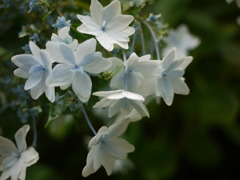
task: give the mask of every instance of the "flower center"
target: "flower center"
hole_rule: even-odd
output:
[[[32,74],[37,73],[43,71],[47,70],[46,69],[44,66],[40,65],[34,65],[36,66],[32,66],[29,70],[29,73]]]
[[[101,29],[102,31],[106,31],[106,21],[103,21],[103,23]]]
[[[79,72],[83,73],[84,71],[82,66],[78,66],[76,63],[73,68],[70,70],[73,72]]]
[[[2,163],[3,164],[3,168],[6,169],[7,169],[15,164],[18,159],[20,159],[21,155],[20,153],[12,152],[11,155],[5,158]]]

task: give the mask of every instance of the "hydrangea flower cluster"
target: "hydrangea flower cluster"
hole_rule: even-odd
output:
[[[90,16],[77,15],[82,24],[77,28],[78,32],[95,36],[80,43],[70,35],[70,21],[66,21],[65,17],[60,17],[54,27],[58,28],[57,34],[53,33],[50,41],[46,42],[46,49],[40,49],[34,42],[30,41],[29,46],[32,54],[26,54],[16,55],[12,57],[12,61],[18,68],[13,72],[16,76],[27,79],[24,88],[26,90],[30,90],[31,97],[36,100],[44,93],[48,100],[53,103],[56,100],[55,95],[58,86],[62,91],[71,88],[80,102],[83,114],[94,135],[89,144],[90,151],[87,157],[86,165],[81,173],[85,177],[96,172],[102,165],[109,176],[114,171],[114,167],[119,161],[127,158],[128,153],[133,152],[135,148],[125,140],[119,137],[126,131],[129,124],[145,117],[151,117],[146,105],[150,100],[162,98],[169,107],[173,102],[174,94],[188,95],[189,89],[185,82],[184,74],[186,67],[192,62],[192,57],[187,55],[189,49],[195,48],[200,42],[188,34],[185,27],[180,28],[177,33],[172,32],[165,44],[170,45],[164,49],[164,57],[160,59],[159,47],[153,30],[147,19],[142,21],[138,20],[134,20],[134,16],[122,14],[120,1],[115,0],[105,7],[97,0],[91,0],[90,11]],[[3,173],[0,179],[4,180],[11,176],[12,180],[25,179],[25,174],[26,168],[34,163],[38,160],[38,154],[33,147],[26,148],[25,136],[31,126],[25,124],[15,135],[17,147],[8,139],[0,137],[0,169]],[[146,25],[154,39],[157,57],[154,60],[152,54],[145,54],[141,56],[129,49],[130,36],[135,33],[135,29],[133,23]],[[105,108],[108,117],[113,119],[112,124],[108,127],[104,126],[96,131],[87,115],[83,105],[90,100],[91,95],[101,97],[101,100],[96,103],[92,108]],[[103,74],[109,74],[110,84],[110,89],[107,91],[102,91],[92,92],[93,85],[91,76],[99,77]],[[122,49],[122,57],[103,57],[102,53],[96,50],[97,42],[108,52],[112,52],[116,47]],[[178,44],[170,42],[175,38]],[[159,15],[153,20],[158,21]],[[178,39],[172,36],[177,35]]]

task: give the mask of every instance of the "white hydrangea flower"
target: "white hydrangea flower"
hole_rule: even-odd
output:
[[[90,150],[88,154],[87,159],[86,165],[83,170],[82,173],[83,176],[86,177],[93,173],[95,173],[101,166],[102,165],[105,169],[108,175],[110,175],[113,171],[115,166],[116,160],[123,160],[127,158],[127,153],[133,152],[135,150],[134,146],[130,144],[125,140],[121,138],[117,138],[124,133],[127,128],[129,122],[125,121],[121,121],[121,122],[113,124],[109,128],[105,126],[101,127],[96,135],[93,137],[89,143]]]
[[[162,97],[166,104],[170,106],[172,103],[174,95],[174,93],[179,94],[187,95],[189,93],[189,89],[186,84],[183,77],[185,69],[189,64],[192,60],[192,57],[190,56],[182,58],[177,58],[176,55],[176,49],[174,48],[164,57],[162,61],[157,61],[159,62],[159,66],[155,73],[156,73],[157,78],[156,91],[156,95],[158,96],[162,96]]]
[[[0,137],[0,171],[3,171],[0,177],[0,180],[5,180],[11,177],[11,180],[25,180],[26,172],[26,168],[32,165],[38,161],[39,157],[38,153],[33,147],[29,147],[27,148],[26,140],[25,140],[27,133],[29,130],[29,125],[25,125],[17,131],[15,135],[16,145],[11,141],[8,139],[1,136]]]
[[[151,91],[155,88],[153,88],[149,87],[153,85],[152,80],[154,70],[156,69],[158,65],[155,61],[151,61],[150,59],[151,55],[147,55],[140,57],[139,57],[134,53],[133,52],[125,63],[124,61],[124,66],[118,72],[115,76],[111,79],[110,86],[115,89],[124,89],[144,96],[155,92],[148,92]]]
[[[58,31],[58,35],[54,33],[53,33],[51,37],[51,41],[56,42],[62,42],[67,44],[74,50],[76,50],[78,43],[79,42],[75,39],[74,39],[69,35],[70,27],[65,27],[63,28]]]
[[[129,15],[122,15],[121,13],[121,9],[120,2],[117,0],[112,1],[108,6],[104,7],[100,4],[98,0],[91,0],[90,10],[91,16],[92,17],[88,16],[79,15],[77,16],[80,20],[83,23],[77,29],[79,32],[96,36],[96,38],[99,42],[106,50],[111,51],[112,51],[114,47],[114,43],[125,49],[128,49],[129,36],[133,34],[135,32],[134,28],[130,27],[129,24],[134,20],[133,16]]]
[[[50,86],[59,86],[63,90],[67,89],[72,84],[72,88],[75,93],[82,102],[87,102],[91,95],[92,83],[88,73],[94,74],[98,74],[108,69],[111,65],[110,61],[102,57],[102,54],[99,52],[95,52],[96,48],[96,40],[92,38],[78,45],[78,48],[74,51],[67,45],[63,43],[49,42],[47,44],[47,49],[52,57],[56,62],[60,63],[55,66],[51,74],[47,80],[47,84]]]
[[[40,50],[36,44],[30,41],[29,44],[32,55],[28,54],[15,55],[12,58],[13,63],[19,67],[14,72],[15,75],[22,78],[28,79],[25,84],[24,89],[26,90],[30,90],[31,97],[34,99],[38,99],[40,95],[41,95],[45,92],[46,97],[50,100],[48,101],[54,102],[55,100],[55,91],[53,87],[49,87],[45,82],[52,70],[52,62],[53,62],[46,51],[42,50]]]
[[[94,108],[98,108],[109,107],[108,116],[108,117],[112,117],[118,113],[120,112],[129,113],[134,109],[143,116],[145,116],[149,117],[149,113],[147,109],[143,103],[144,99],[144,97],[138,94],[123,90],[117,90],[113,91],[100,91],[92,94],[104,98],[102,99],[94,105]]]
[[[163,56],[165,56],[172,48],[176,47],[177,51],[177,54],[179,58],[182,57],[184,57],[188,55],[189,50],[192,50],[196,48],[200,43],[200,39],[197,37],[190,34],[187,26],[185,25],[181,25],[175,30],[170,30],[169,32],[169,36],[165,39],[166,43],[166,47],[163,50]]]

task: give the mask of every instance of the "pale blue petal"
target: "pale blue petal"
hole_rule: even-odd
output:
[[[160,91],[161,93],[161,97],[162,95],[163,99],[168,106],[170,106],[172,104],[174,95],[173,89],[171,84],[165,79],[160,79],[162,80],[158,80],[158,83],[157,88],[161,89]]]
[[[52,86],[64,86],[68,85],[68,87],[71,83],[69,82],[72,82],[73,78],[74,72],[71,71],[72,66],[61,64],[59,64],[55,66],[51,74],[47,80],[47,82],[46,80],[47,85]]]
[[[89,99],[91,94],[92,84],[90,77],[84,72],[75,72],[74,75],[72,85],[73,90],[78,97],[82,102],[87,102]]]
[[[34,42],[30,41],[29,44],[30,49],[34,57],[39,60],[40,59],[41,59],[40,53],[40,49],[39,48]]]
[[[76,64],[74,55],[73,50],[69,46],[64,43],[54,42],[50,42],[50,41],[46,43],[47,50],[55,62],[57,62],[69,65],[74,65]]]
[[[94,74],[98,74],[106,70],[111,66],[111,62],[108,60],[102,57],[102,54],[99,52],[95,53],[92,53],[86,56],[81,60],[79,65],[82,66],[83,66],[84,70],[90,73]]]
[[[40,82],[43,78],[43,73],[41,72],[37,72],[39,73],[35,73],[30,76],[26,82],[24,88],[26,90],[32,89],[34,87],[38,84],[40,83]]]
[[[30,126],[29,125],[25,125],[17,131],[15,135],[15,138],[16,142],[19,152],[21,152],[21,153],[26,150],[27,146],[26,141],[26,136],[30,128]]]
[[[175,59],[176,50],[174,47],[173,49],[169,51],[165,57],[163,58],[162,63],[162,67],[163,69],[167,69]]]
[[[182,78],[178,78],[180,79],[171,79],[169,80],[172,86],[175,93],[177,94],[181,94],[185,95],[189,94],[189,89],[185,82],[184,83],[184,79]]]
[[[87,40],[80,44],[79,44],[75,53],[75,56],[77,64],[82,63],[82,59],[86,56],[90,54],[95,52],[96,50],[96,40],[94,38],[90,38],[92,39]]]
[[[20,54],[22,55],[17,55],[12,57],[12,59],[11,59],[13,63],[19,67],[21,69],[28,72],[31,67],[35,65],[39,65],[40,64],[32,55],[26,54]]]

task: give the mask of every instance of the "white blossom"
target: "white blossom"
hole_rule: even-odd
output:
[[[37,152],[33,147],[29,147],[27,148],[26,140],[25,140],[27,133],[29,130],[29,125],[25,125],[17,131],[15,135],[16,146],[11,140],[10,140],[1,136],[0,137],[0,171],[3,171],[1,175],[0,180],[5,180],[11,177],[11,180],[25,180],[26,172],[26,168],[32,165],[38,161],[39,157],[38,153]]]
[[[116,0],[112,1],[108,6],[104,7],[100,4],[98,0],[91,0],[90,10],[91,16],[92,17],[88,16],[79,15],[77,16],[82,23],[77,29],[79,32],[96,36],[96,38],[99,42],[106,50],[111,51],[112,51],[114,47],[114,43],[125,49],[128,49],[129,36],[133,34],[135,32],[134,28],[130,27],[129,24],[134,20],[133,16],[129,15],[123,15],[121,14],[121,10],[120,1]]]
[[[40,95],[41,95],[45,92],[47,98],[52,102],[54,102],[55,98],[55,91],[53,87],[50,87],[45,83],[52,70],[52,62],[53,62],[46,51],[42,50],[40,50],[36,44],[30,41],[29,44],[32,55],[28,54],[24,54],[13,56],[12,59],[13,63],[19,67],[14,71],[15,75],[22,78],[28,79],[25,84],[24,89],[26,90],[30,90],[31,97],[34,99],[38,99]]]
[[[153,82],[153,73],[155,69],[156,69],[158,65],[155,61],[151,61],[150,59],[151,55],[147,55],[140,57],[139,57],[134,53],[133,52],[125,63],[124,61],[124,65],[112,79],[111,78],[110,86],[115,89],[124,89],[144,96],[149,94],[154,93],[154,88],[153,84],[156,82]]]
[[[113,171],[115,166],[116,160],[123,160],[127,158],[127,153],[133,152],[135,150],[134,146],[130,144],[125,140],[121,138],[117,138],[124,133],[127,128],[129,122],[125,121],[121,121],[121,122],[113,124],[109,128],[105,126],[101,127],[98,132],[91,140],[89,143],[90,150],[88,154],[87,159],[86,165],[83,170],[82,173],[83,176],[86,177],[93,173],[94,173],[102,166],[104,167],[108,175],[110,175]]]
[[[147,109],[143,103],[144,99],[144,97],[138,94],[123,90],[117,90],[113,91],[100,91],[92,94],[104,98],[102,99],[94,105],[94,108],[98,108],[109,107],[108,113],[108,117],[112,117],[118,113],[120,112],[129,113],[134,109],[143,116],[148,116],[149,118],[149,113]]]
[[[59,86],[63,90],[67,89],[72,84],[72,88],[75,93],[82,102],[87,102],[90,97],[91,93],[92,86],[92,82],[88,74],[89,73],[94,74],[98,74],[109,68],[111,65],[110,61],[102,57],[102,54],[99,52],[95,52],[96,48],[96,40],[92,38],[78,45],[76,51],[73,51],[69,46],[64,43],[48,42],[47,45],[47,49],[52,57],[56,62],[60,63],[55,66],[51,74],[47,80],[47,84],[50,86]]]
[[[186,25],[181,25],[175,30],[170,30],[169,32],[169,36],[165,39],[166,45],[166,46],[163,50],[163,55],[165,56],[172,48],[176,47],[177,54],[179,58],[182,57],[184,57],[188,55],[189,50],[192,50],[196,48],[200,43],[200,39],[197,37],[190,34]]]
[[[172,103],[174,95],[174,93],[179,94],[187,95],[189,93],[189,89],[186,84],[183,77],[182,76],[184,75],[185,69],[189,64],[192,60],[191,56],[181,58],[177,58],[176,55],[176,49],[174,48],[164,57],[162,61],[158,61],[159,65],[158,69],[155,71],[157,78],[156,91],[156,95],[158,96],[162,96],[162,97],[166,104],[170,106]]]
[[[69,35],[70,27],[65,27],[61,28],[58,32],[58,35],[54,33],[53,33],[51,37],[51,41],[56,42],[62,42],[68,44],[74,51],[77,48],[78,42],[76,39],[74,39]]]

